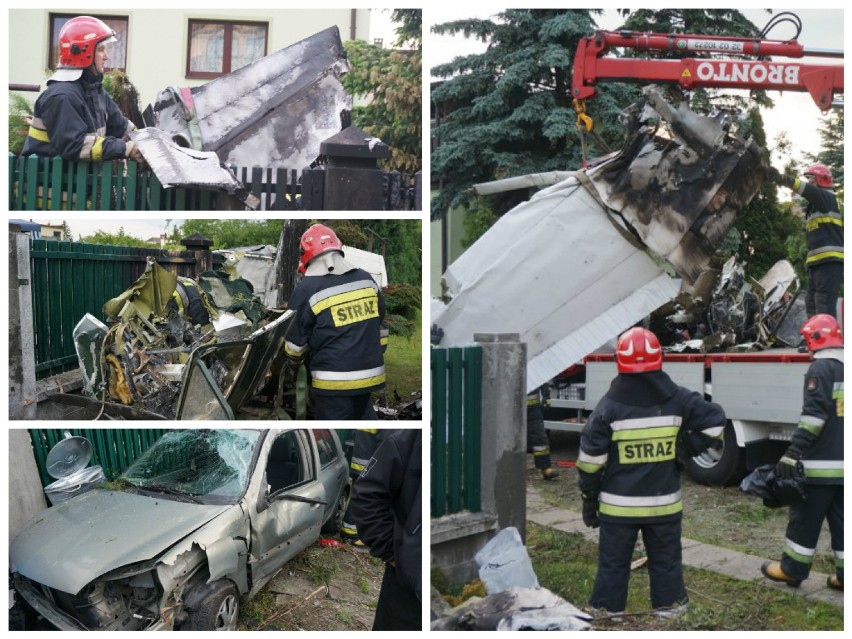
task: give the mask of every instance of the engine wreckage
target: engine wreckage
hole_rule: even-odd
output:
[[[151,259],[143,275],[121,295],[104,304],[104,314],[113,324],[109,328],[89,313],[82,318],[73,333],[86,393],[107,405],[131,406],[131,417],[154,419],[233,419],[237,416],[274,419],[306,416],[305,371],[300,368],[301,394],[294,388],[285,388],[279,375],[284,361],[283,348],[284,335],[294,312],[268,309],[254,296],[251,282],[237,275],[234,258],[220,270],[203,273],[197,281],[173,275]]]
[[[766,166],[763,150],[752,141],[735,136],[733,113],[725,111],[709,116],[698,115],[682,103],[670,103],[656,87],[647,87],[641,100],[622,113],[627,138],[623,149],[587,170],[571,173],[506,214],[445,271],[443,304],[433,310],[432,320],[444,332],[443,346],[472,343],[475,333],[516,333],[527,346],[527,389],[535,389],[619,334],[702,282],[713,293],[716,283],[704,275],[729,229],[764,181]],[[791,279],[778,274],[775,284],[788,280],[782,288],[766,282],[763,290],[773,291],[763,302],[742,288],[742,271],[730,265],[719,282],[711,311],[715,332],[727,335],[719,340],[766,337],[767,325],[755,329],[753,307],[762,306],[763,320],[779,317]],[[677,325],[681,309],[670,307],[671,322]],[[694,306],[698,299],[694,293],[679,299]],[[783,332],[773,326],[768,329],[779,337]]]

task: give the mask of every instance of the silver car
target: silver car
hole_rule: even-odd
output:
[[[47,509],[27,523],[12,543],[10,555],[15,590],[41,615],[58,628],[66,630],[187,630],[236,629],[241,595],[254,596],[285,562],[314,542],[323,533],[332,534],[340,528],[347,496],[347,466],[338,435],[330,429],[210,430],[175,430],[164,435],[116,480]]]

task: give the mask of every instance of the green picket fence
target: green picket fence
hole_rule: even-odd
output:
[[[481,511],[481,403],[482,385],[481,380],[482,358],[481,346],[472,346],[461,348],[433,348],[431,352],[431,377],[432,399],[431,424],[431,516],[436,517],[465,510],[476,512]]]
[[[154,256],[160,265],[178,275],[195,276],[196,260],[194,252],[100,245],[64,241],[30,240],[30,260],[36,371],[37,377],[42,378],[76,368],[78,364],[72,333],[75,326],[87,312],[105,321],[102,310],[104,303],[122,293],[145,271],[148,257]]]
[[[73,436],[82,436],[89,440],[93,448],[93,456],[89,466],[101,466],[108,481],[116,478],[164,434],[167,429],[29,429],[35,459],[43,487],[55,481],[47,472],[46,463],[47,456],[51,448],[63,439],[66,430]]]
[[[9,153],[9,209],[33,211],[90,211],[94,210],[163,211],[212,210],[214,193],[210,191],[181,188],[164,189],[152,171],[140,171],[136,161],[115,161],[99,163],[66,161],[61,158],[44,158],[36,156],[18,156]]]

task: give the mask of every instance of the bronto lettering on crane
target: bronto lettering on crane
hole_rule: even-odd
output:
[[[799,84],[799,65],[795,64],[730,62],[708,61],[701,61],[696,66],[696,74],[699,80],[704,81],[739,83],[747,82],[757,84],[786,85],[795,86]]]

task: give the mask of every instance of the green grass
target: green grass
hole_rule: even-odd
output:
[[[393,393],[394,389],[398,392],[404,402],[414,399],[411,394],[422,390],[423,353],[422,348],[422,317],[419,312],[415,322],[417,327],[411,338],[393,335],[389,336],[387,349],[384,356],[386,371],[386,391],[389,403],[393,403]]]
[[[643,568],[631,573],[626,620],[619,625],[611,621],[597,620],[594,627],[601,629],[652,630],[843,630],[843,609],[829,604],[811,601],[759,584],[759,577],[752,581],[736,580],[708,571],[685,568],[685,578],[690,600],[689,610],[680,619],[664,620],[644,614],[650,610],[650,590],[647,570]],[[597,569],[597,545],[587,541],[580,535],[565,533],[528,522],[527,527],[527,545],[534,569],[542,586],[580,607],[587,607]]]

